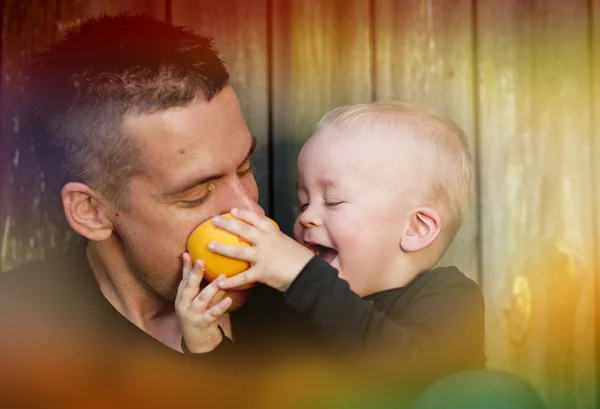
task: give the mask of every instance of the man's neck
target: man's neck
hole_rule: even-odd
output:
[[[180,349],[181,331],[175,313],[173,301],[165,299],[153,293],[137,279],[138,275],[129,264],[119,243],[114,237],[101,243],[89,243],[86,250],[86,255],[100,289],[105,298],[118,312],[135,325],[164,344],[174,349]]]
[[[181,351],[181,330],[174,308],[174,301],[161,297],[154,293],[137,279],[138,275],[127,261],[120,244],[114,237],[101,243],[89,243],[86,250],[86,255],[102,294],[115,309],[128,320],[154,338],[173,349]],[[218,321],[226,336],[233,339],[229,314],[224,314]]]

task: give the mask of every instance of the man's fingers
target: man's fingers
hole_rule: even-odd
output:
[[[245,261],[251,262],[251,263],[255,262],[256,248],[252,246],[231,244],[228,244],[216,241],[211,241],[208,245],[209,250],[217,254]]]

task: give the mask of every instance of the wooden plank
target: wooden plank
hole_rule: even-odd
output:
[[[166,16],[166,0],[86,0],[84,1],[73,1],[61,2],[64,8],[69,7],[75,15],[83,16],[88,15],[95,15],[103,13],[114,14],[121,12],[130,12],[134,14],[141,13],[150,15],[164,20]]]
[[[273,155],[273,191],[274,215],[284,232],[291,234],[296,214],[296,162],[301,146],[312,133],[317,121],[328,111],[340,105],[372,101],[372,60],[369,0],[349,0],[342,2],[334,0],[272,0],[272,23],[272,66],[273,84],[272,91]]]
[[[24,2],[16,0],[4,1],[2,47],[3,51],[2,60],[2,125],[3,139],[2,160],[1,205],[2,240],[0,258],[0,270],[6,270],[28,260],[42,258],[48,249],[66,247],[73,241],[73,235],[60,215],[60,206],[55,198],[49,198],[44,191],[44,183],[29,143],[25,136],[20,134],[20,117],[16,104],[21,94],[24,81],[23,70],[34,51],[54,40],[58,35],[58,26],[70,18],[60,19],[57,1],[35,2]]]
[[[164,1],[154,0],[143,1],[135,0],[120,2],[87,1],[69,2],[53,0],[22,1],[18,0],[4,0],[2,36],[2,126],[3,139],[0,160],[2,179],[0,183],[0,271],[8,270],[26,261],[43,258],[49,250],[69,248],[77,239],[67,225],[57,198],[49,197],[45,191],[43,179],[27,138],[20,133],[20,116],[16,103],[22,94],[24,79],[23,71],[35,51],[61,37],[68,28],[90,13],[113,12],[128,9],[139,12],[144,11],[164,16]]]
[[[594,255],[596,251],[591,220],[594,220],[591,150],[592,142],[590,102],[591,98],[588,8],[586,0],[532,2],[481,0],[477,5],[477,42],[479,88],[479,147],[483,280],[487,306],[487,350],[490,366],[513,371],[530,380],[543,395],[549,408],[591,408],[595,402]]]
[[[233,87],[237,93],[250,130],[257,138],[258,142],[253,161],[256,171],[255,175],[260,193],[259,203],[269,215],[269,146],[268,142],[269,126],[268,52],[267,39],[267,0],[225,0],[217,2],[210,0],[173,0],[172,5],[172,20],[174,24],[187,26],[200,34],[213,37],[217,48],[228,69]]]
[[[442,0],[434,2],[424,2],[420,0],[374,0],[375,95],[378,100],[400,100],[432,107],[456,121],[467,134],[473,159],[476,165],[475,105],[473,47],[472,0]],[[475,183],[470,207],[460,231],[439,265],[456,265],[469,277],[478,280],[478,223],[477,192]]]
[[[596,238],[595,242],[596,256],[596,262],[595,271],[597,288],[596,297],[596,326],[597,330],[596,335],[596,367],[597,384],[600,385],[600,119],[597,115],[600,109],[600,0],[593,0],[591,4],[592,21],[593,69],[593,80],[594,84],[593,107],[592,114],[594,129],[594,140],[593,161],[595,165],[594,173],[595,201],[594,211],[595,217]],[[600,396],[597,391],[597,407],[600,407]]]

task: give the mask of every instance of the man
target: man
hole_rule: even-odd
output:
[[[73,230],[85,239],[84,247],[54,259],[23,266],[16,271],[4,274],[0,286],[5,306],[24,314],[29,309],[33,318],[41,324],[52,321],[64,330],[76,330],[93,339],[102,338],[120,343],[122,338],[180,352],[182,335],[174,309],[174,300],[182,275],[182,256],[187,238],[196,226],[213,216],[240,207],[263,213],[257,202],[259,196],[250,161],[256,142],[248,129],[225,67],[208,39],[165,22],[142,16],[117,15],[92,18],[71,30],[63,39],[40,55],[32,66],[29,99],[31,133],[48,185],[60,195],[66,219]],[[233,337],[228,315],[219,324],[226,336]],[[246,300],[247,294],[233,291],[230,295],[238,307]],[[6,315],[14,322],[20,315],[12,312]],[[223,343],[220,335],[214,342],[213,349]]]
[[[86,389],[94,405],[106,407],[159,406],[162,397],[167,407],[198,401],[199,394],[204,404],[239,405],[236,396],[243,395],[245,404],[256,401],[267,376],[255,363],[265,364],[279,346],[278,336],[303,342],[291,328],[302,328],[274,292],[255,287],[249,303],[219,322],[221,330],[207,353],[182,355],[182,335],[173,304],[182,278],[182,258],[188,236],[199,224],[236,206],[261,213],[251,159],[256,142],[248,129],[227,72],[209,39],[151,17],[120,15],[87,19],[41,55],[31,67],[27,98],[27,131],[31,136],[48,188],[60,196],[68,225],[85,240],[71,252],[26,265],[0,275],[0,359],[3,369],[0,381],[1,406],[15,398],[24,408],[45,402],[66,408],[72,398],[75,407],[86,406]],[[234,301],[231,311],[248,301],[249,294],[235,291],[228,294]],[[110,379],[103,394],[98,387]],[[247,367],[241,356],[253,358]]]

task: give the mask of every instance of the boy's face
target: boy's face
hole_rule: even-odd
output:
[[[407,230],[411,210],[414,206],[414,190],[416,180],[414,176],[409,143],[375,135],[376,131],[365,129],[346,130],[346,128],[326,127],[313,136],[303,147],[298,160],[298,194],[300,209],[294,228],[295,239],[316,252],[340,272],[340,277],[348,281],[353,291],[364,296],[386,287],[386,279],[397,269],[398,257],[401,253],[400,241],[403,232]]]

